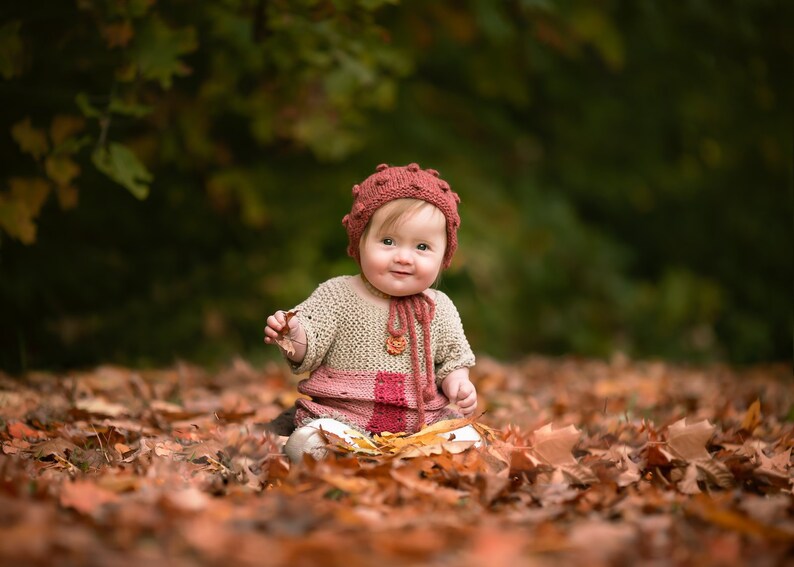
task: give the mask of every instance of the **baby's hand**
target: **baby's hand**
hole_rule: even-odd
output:
[[[449,400],[457,405],[465,417],[472,415],[476,409],[477,405],[477,395],[475,387],[468,377],[468,368],[462,368],[452,372],[446,377],[442,383],[442,390]]]
[[[264,330],[265,335],[264,342],[267,344],[276,344],[283,350],[287,357],[296,362],[300,362],[305,355],[306,349],[306,344],[305,333],[298,319],[295,317],[293,312],[285,312],[280,310],[267,318],[267,325]]]

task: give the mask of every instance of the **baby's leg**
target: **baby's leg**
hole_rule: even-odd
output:
[[[312,421],[296,430],[291,434],[284,447],[284,451],[292,462],[301,462],[304,453],[308,453],[317,460],[327,457],[328,451],[326,447],[327,441],[320,430],[330,433],[341,438],[351,445],[355,445],[354,438],[358,434],[350,426],[337,420],[329,418],[321,418]]]

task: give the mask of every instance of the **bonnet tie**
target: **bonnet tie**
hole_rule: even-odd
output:
[[[390,336],[387,342],[391,341],[404,344],[404,334],[408,331],[411,356],[412,369],[414,376],[419,424],[420,428],[425,426],[425,399],[430,399],[435,391],[435,384],[434,365],[431,356],[431,340],[430,325],[433,319],[436,305],[434,301],[424,293],[401,297],[391,297],[387,325],[387,330]],[[420,372],[420,366],[417,337],[414,322],[419,322],[422,332],[425,364],[424,375]],[[398,351],[392,354],[398,354],[403,351],[398,346]]]

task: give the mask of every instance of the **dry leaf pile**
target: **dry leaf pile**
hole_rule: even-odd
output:
[[[256,369],[240,359],[221,371],[212,373],[185,364],[153,372],[110,367],[63,375],[32,373],[23,377],[0,376],[0,565],[174,566],[431,565],[513,567],[578,563],[593,565],[780,565],[794,553],[794,470],[790,456],[794,442],[794,384],[789,366],[765,366],[740,371],[724,367],[694,368],[616,358],[609,362],[533,357],[513,366],[482,359],[472,375],[480,394],[481,423],[490,441],[486,447],[458,451],[427,431],[415,436],[383,435],[356,457],[339,448],[328,460],[291,465],[280,452],[284,440],[263,427],[295,400],[295,382],[279,364]]]

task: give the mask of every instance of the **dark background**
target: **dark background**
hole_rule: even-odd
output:
[[[351,205],[350,189],[383,162],[436,168],[462,197],[460,249],[440,286],[455,299],[475,351],[510,360],[534,352],[604,357],[614,353],[697,362],[721,360],[738,363],[791,359],[792,347],[792,3],[765,0],[713,2],[595,1],[220,1],[216,2],[79,0],[5,4],[0,13],[0,368],[9,372],[106,364],[157,365],[184,359],[213,365],[238,354],[258,361],[276,354],[261,343],[265,315],[298,303],[326,278],[357,270],[345,253],[346,237],[340,221]]]

